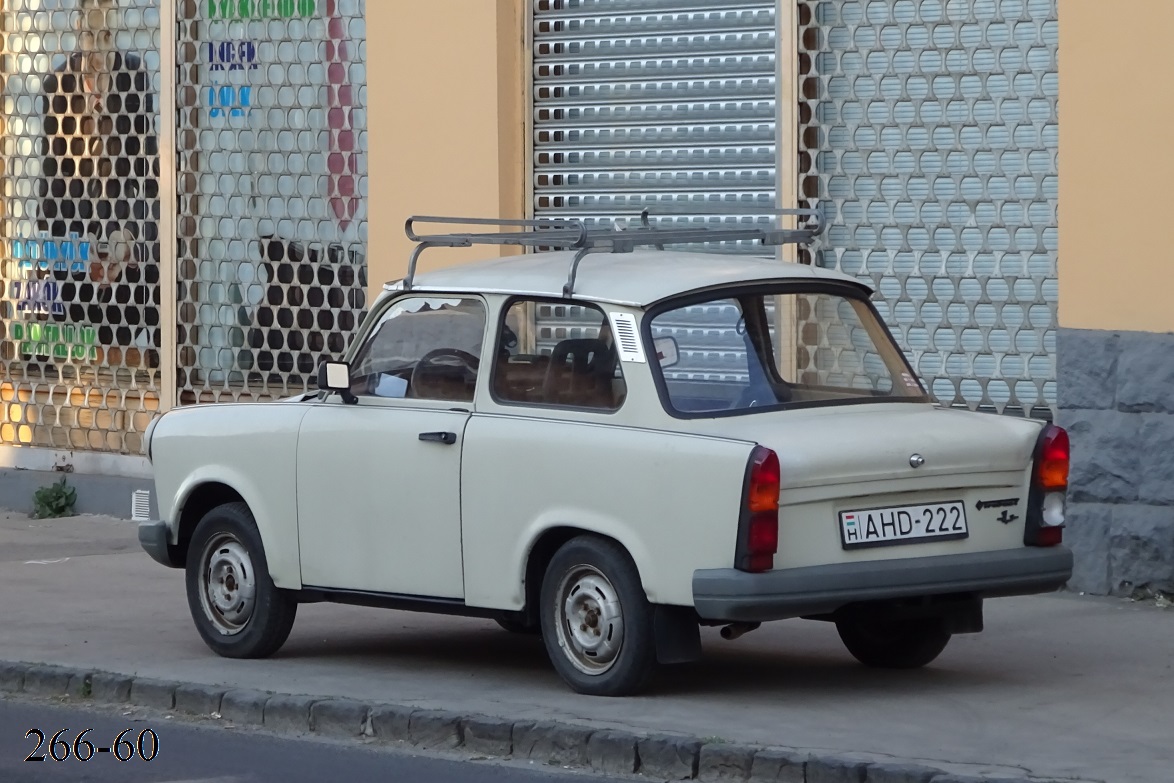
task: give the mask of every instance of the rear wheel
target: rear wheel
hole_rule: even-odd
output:
[[[935,660],[948,644],[951,634],[946,631],[941,619],[879,620],[856,617],[837,621],[837,630],[848,651],[861,663],[872,668],[909,669],[922,667]]]
[[[276,587],[270,577],[260,536],[248,507],[243,503],[230,503],[215,508],[208,512],[196,527],[189,546],[186,567],[186,583],[189,607],[198,632],[211,649],[225,658],[263,658],[275,653],[288,638],[295,618],[297,603],[289,593]]]
[[[652,612],[635,566],[627,552],[615,542],[594,536],[581,536],[567,542],[555,553],[546,570],[541,592],[541,620],[543,640],[555,669],[574,690],[589,695],[617,696],[634,694],[645,686],[656,665]]]

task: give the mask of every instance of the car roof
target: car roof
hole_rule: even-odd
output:
[[[868,292],[872,290],[867,284],[845,274],[809,265],[782,262],[775,259],[744,255],[650,250],[639,250],[628,253],[601,252],[588,254],[579,264],[573,298],[642,308],[678,295],[745,283],[803,281],[811,282],[823,280],[849,283]],[[464,293],[489,293],[561,299],[575,251],[554,251],[500,257],[416,274],[411,289],[423,292]],[[399,280],[384,287],[395,291],[403,284]]]

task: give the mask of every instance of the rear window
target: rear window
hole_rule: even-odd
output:
[[[722,297],[661,311],[651,319],[652,353],[671,410],[684,414],[742,413],[760,409],[859,401],[926,401],[925,391],[867,301],[838,293],[782,291]]]

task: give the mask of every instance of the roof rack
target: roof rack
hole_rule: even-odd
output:
[[[578,250],[572,261],[562,296],[569,298],[573,295],[578,266],[584,257],[593,252],[627,253],[640,246],[650,246],[662,250],[667,245],[694,244],[735,241],[757,241],[766,246],[810,243],[825,227],[824,215],[820,209],[765,209],[756,207],[720,206],[715,205],[702,211],[669,211],[657,213],[657,217],[697,216],[722,214],[788,216],[809,219],[803,228],[722,225],[658,228],[651,224],[649,208],[642,211],[638,228],[591,230],[579,219],[552,219],[522,220],[436,216],[412,216],[405,222],[405,232],[409,240],[417,243],[410,257],[407,274],[403,282],[403,290],[411,290],[419,258],[426,249],[433,247],[467,247],[477,244],[519,246]],[[518,229],[514,231],[438,233],[419,233],[416,228],[417,223],[471,226],[487,226]]]

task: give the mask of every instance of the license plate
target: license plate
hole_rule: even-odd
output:
[[[839,516],[843,549],[852,549],[920,542],[961,539],[969,536],[964,504],[960,501],[933,504],[901,506],[840,512]]]

